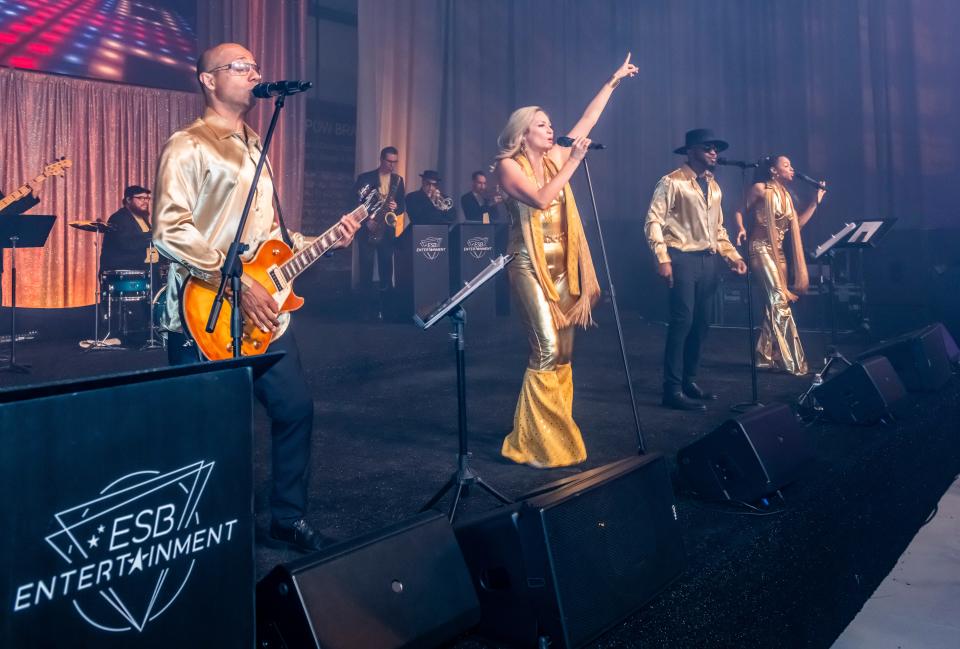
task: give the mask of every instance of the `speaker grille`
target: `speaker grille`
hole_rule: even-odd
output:
[[[537,510],[545,539],[561,623],[566,627],[567,646],[576,646],[588,641],[640,607],[677,574],[684,559],[673,515],[672,502],[665,462],[660,461],[644,470],[630,472],[585,488],[582,482],[554,494],[554,498],[563,497],[565,492],[575,492],[562,501]]]

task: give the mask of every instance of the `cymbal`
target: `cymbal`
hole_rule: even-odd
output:
[[[103,221],[95,220],[90,220],[88,221],[76,221],[68,224],[69,226],[83,231],[92,232],[104,232],[115,229],[115,227]]]

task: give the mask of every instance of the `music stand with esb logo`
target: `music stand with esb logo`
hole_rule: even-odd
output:
[[[828,298],[831,339],[829,351],[822,369],[816,373],[810,386],[798,399],[798,404],[802,407],[820,408],[812,403],[814,389],[821,385],[835,363],[841,363],[847,368],[852,364],[837,350],[837,337],[836,296],[835,292],[836,274],[834,263],[837,252],[847,250],[859,250],[876,247],[885,235],[890,230],[897,219],[873,219],[845,223],[843,227],[814,249],[810,256],[814,259],[819,259],[826,254],[829,268]]]
[[[426,330],[445,316],[450,318],[453,326],[452,338],[454,345],[456,364],[457,383],[459,448],[457,469],[446,483],[419,511],[424,512],[435,506],[448,491],[455,489],[453,499],[448,512],[448,519],[453,522],[460,499],[465,495],[465,488],[471,485],[477,485],[502,503],[507,504],[512,502],[488,484],[469,467],[468,433],[466,407],[465,350],[464,325],[466,320],[466,314],[462,304],[469,296],[504,269],[513,260],[514,255],[507,254],[493,259],[488,266],[470,280],[455,294],[428,313],[414,315],[414,320],[419,327]]]
[[[42,248],[46,242],[53,224],[57,217],[53,215],[21,215],[6,216],[0,219],[0,255],[3,248],[11,248],[11,296],[10,319],[10,350],[9,357],[0,367],[0,371],[20,373],[29,373],[30,365],[16,363],[16,292],[17,284],[16,253],[18,248]]]

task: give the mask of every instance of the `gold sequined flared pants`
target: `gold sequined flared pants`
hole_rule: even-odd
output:
[[[508,268],[511,286],[519,315],[527,333],[531,351],[515,412],[513,430],[504,440],[501,452],[503,456],[517,462],[540,468],[566,466],[579,463],[586,459],[586,450],[579,428],[572,418],[573,389],[571,359],[574,336],[574,327],[558,330],[554,325],[546,298],[537,280],[529,256],[522,251]],[[554,283],[560,295],[561,308],[567,309],[576,299],[569,293],[565,275],[554,275]]]
[[[750,243],[750,264],[754,276],[758,277],[767,297],[764,318],[756,349],[758,367],[779,369],[795,375],[805,375],[808,371],[807,363],[783,280],[786,276],[786,267],[778,267],[768,242],[757,240]]]

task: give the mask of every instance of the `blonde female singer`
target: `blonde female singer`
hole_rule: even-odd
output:
[[[590,103],[580,119],[568,133],[575,143],[569,148],[554,146],[554,132],[548,115],[537,105],[514,110],[498,139],[499,151],[494,172],[507,198],[504,202],[511,221],[509,252],[517,256],[507,269],[514,298],[529,340],[531,351],[515,413],[513,430],[504,440],[501,452],[506,458],[538,468],[565,466],[585,461],[586,451],[579,428],[572,418],[573,388],[571,366],[574,326],[586,327],[593,323],[591,309],[601,293],[574,197],[569,182],[590,146],[588,135],[602,113],[614,89],[624,77],[633,77],[638,71],[628,56]]]
[[[819,188],[816,199],[801,214],[797,213],[787,186],[793,181],[795,172],[789,159],[781,154],[762,159],[746,199],[747,229],[738,213],[739,234],[737,240],[747,239],[751,270],[758,276],[767,296],[764,319],[756,350],[759,367],[779,369],[795,375],[803,375],[809,371],[790,304],[799,299],[798,293],[805,293],[809,284],[800,229],[809,221],[824,195],[825,190]],[[789,288],[786,257],[783,243],[789,231],[791,239],[790,246],[794,285]]]

